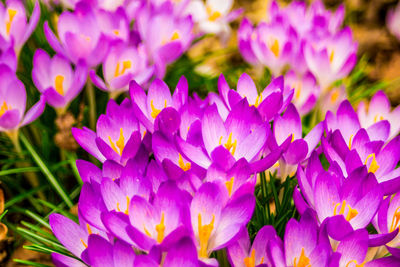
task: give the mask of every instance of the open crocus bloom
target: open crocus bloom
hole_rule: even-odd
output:
[[[240,15],[241,11],[237,10],[230,12],[232,8],[233,4],[233,0],[218,1],[220,0],[206,0],[205,4],[204,1],[200,0],[191,1],[185,11],[193,16],[194,21],[198,24],[200,31],[205,33],[222,34],[227,34],[230,30],[229,26],[229,22],[233,20]]]
[[[383,91],[378,91],[372,98],[368,106],[364,101],[360,102],[357,111],[361,126],[364,128],[367,128],[378,122],[383,120],[387,120],[390,124],[390,132],[389,139],[393,138],[399,133],[400,129],[400,124],[398,119],[400,115],[400,106],[391,111],[391,105],[389,100],[386,95]]]
[[[5,65],[0,65],[0,131],[7,132],[16,132],[21,127],[30,123],[42,114],[45,106],[45,98],[42,96],[38,102],[29,110],[25,114],[26,102],[26,91],[22,82],[18,80],[18,79],[13,71]]]
[[[35,85],[41,93],[43,93],[46,97],[47,102],[52,106],[58,108],[65,109],[69,104],[79,93],[83,88],[86,81],[87,73],[87,69],[86,64],[82,61],[79,62],[75,70],[72,70],[70,62],[63,57],[56,54],[52,59],[44,50],[39,49],[35,51],[32,76]]]
[[[102,90],[112,93],[119,93],[128,90],[130,81],[134,80],[139,84],[143,85],[153,74],[155,68],[148,66],[148,58],[143,46],[141,45],[138,47],[126,46],[121,43],[120,44],[113,46],[104,61],[103,68],[104,83],[100,77],[96,75],[95,71],[91,69],[90,76],[95,85]]]
[[[123,165],[125,165],[129,158],[134,157],[139,148],[142,135],[141,135],[138,122],[130,109],[129,99],[120,104],[122,105],[118,105],[113,101],[108,102],[106,115],[100,115],[95,132],[85,127],[82,129],[73,128],[72,133],[76,140],[83,148],[102,162],[103,162],[107,159],[113,160]]]
[[[3,3],[0,4],[0,19],[1,23],[0,28],[0,46],[2,50],[11,43],[15,49],[15,53],[18,55],[22,47],[27,40],[30,36],[36,27],[39,20],[40,14],[40,8],[39,1],[36,1],[35,6],[28,24],[25,8],[22,1],[16,0],[7,0],[5,7]]]
[[[313,43],[308,43],[305,47],[305,58],[310,70],[317,79],[321,87],[322,91],[326,91],[333,82],[342,78],[349,74],[349,73],[353,68],[357,60],[356,54],[357,50],[357,43],[354,42],[350,28],[345,28],[319,45],[313,46]]]
[[[307,73],[301,77],[297,76],[294,71],[289,71],[285,76],[285,92],[293,88],[294,88],[293,101],[292,101],[296,107],[300,115],[302,116],[306,114],[313,109],[319,97],[320,93],[320,87],[318,86],[314,77],[311,73]]]
[[[254,196],[250,194],[244,195],[226,204],[228,195],[215,184],[211,183],[204,183],[199,189],[192,200],[190,208],[191,223],[195,238],[199,258],[204,259],[206,262],[211,252],[227,246],[228,242],[232,240],[246,223],[251,216],[254,208],[255,202]]]
[[[291,58],[291,54],[293,47],[293,43],[296,42],[297,36],[292,28],[284,28],[277,22],[273,24],[260,23],[251,36],[252,41],[251,43],[251,47],[259,62],[260,62],[264,65],[269,67],[273,75],[276,77],[282,74],[283,69],[289,62]]]
[[[144,6],[140,11],[137,20],[137,24],[138,30],[143,41],[148,55],[151,55],[156,67],[156,76],[161,78],[165,75],[166,65],[177,59],[190,45],[194,37],[193,32],[192,34],[193,22],[191,16],[179,17],[174,15],[172,3],[166,2],[165,4],[157,8],[151,8]]]
[[[89,5],[84,2],[79,2],[76,6],[74,12],[65,11],[60,15],[57,26],[59,39],[54,34],[46,21],[44,25],[44,31],[47,39],[50,45],[57,53],[62,55],[74,63],[77,64],[80,59],[84,59],[89,67],[94,67],[101,63],[108,51],[109,39],[98,26],[99,22],[99,18]]]

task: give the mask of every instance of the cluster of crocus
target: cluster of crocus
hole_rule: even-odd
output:
[[[192,266],[217,266],[218,262],[210,255],[215,251],[226,248],[229,262],[234,266],[393,266],[400,263],[398,233],[400,224],[399,197],[395,195],[400,189],[400,175],[396,166],[400,158],[399,128],[393,118],[398,109],[392,111],[384,92],[378,92],[371,101],[370,110],[366,111],[364,103],[360,104],[358,115],[347,100],[341,103],[336,114],[328,111],[325,121],[319,123],[303,139],[300,115],[295,106],[290,102],[294,92],[286,93],[282,77],[275,78],[260,94],[251,78],[244,73],[238,81],[236,90],[230,88],[222,74],[218,81],[218,93],[210,93],[204,101],[196,95],[188,97],[188,83],[184,77],[179,81],[173,94],[163,81],[156,79],[145,92],[134,80],[130,84],[130,99],[126,99],[119,105],[113,100],[109,101],[105,114],[99,117],[96,130],[73,128],[73,135],[80,145],[103,164],[101,168],[82,160],[77,160],[77,167],[84,183],[78,205],[79,224],[59,214],[50,215],[50,224],[55,235],[74,256],[53,254],[53,261],[58,266],[180,266],[188,264]],[[277,171],[282,178],[295,175],[297,166],[298,185],[292,197],[301,216],[300,222],[292,218],[287,225],[283,242],[272,226],[263,226],[251,245],[246,226],[252,216],[255,205],[254,189],[257,183],[257,172]],[[319,160],[325,156],[330,166],[325,170]],[[370,234],[366,228],[374,227],[376,234]],[[384,257],[389,250],[394,256]]]
[[[295,94],[293,102],[303,115],[313,108],[321,94],[324,99],[329,98],[328,104],[333,108],[338,101],[339,92],[338,88],[334,96],[325,96],[331,88],[332,83],[347,76],[356,63],[357,44],[353,40],[350,28],[341,28],[344,16],[344,9],[342,5],[333,13],[325,9],[321,1],[314,1],[308,8],[304,2],[296,1],[281,9],[276,2],[272,1],[268,15],[268,22],[261,22],[255,28],[248,19],[243,19],[238,32],[239,48],[244,59],[252,65],[259,65],[268,67],[274,76],[282,75],[289,69],[287,76],[288,84],[291,88],[295,88]]]
[[[28,24],[25,8],[22,2],[17,0],[9,0],[6,4],[0,3],[0,11],[3,23],[0,29],[0,93],[0,132],[4,132],[10,136],[14,142],[17,137],[18,129],[34,120],[43,112],[45,105],[45,98],[43,97],[25,113],[26,109],[27,99],[25,87],[23,83],[19,80],[16,74],[19,53],[22,47],[34,30],[38,22],[40,14],[40,8],[38,3],[36,3]]]
[[[92,81],[99,89],[109,92],[112,97],[118,96],[121,92],[128,91],[129,81],[134,80],[144,86],[152,77],[162,78],[165,74],[167,65],[179,58],[190,46],[194,38],[206,33],[229,33],[229,23],[240,14],[240,10],[229,12],[233,5],[233,1],[207,1],[206,6],[203,1],[163,1],[157,0],[147,1],[143,0],[135,1],[92,1],[84,0],[80,1],[64,0],[60,2],[66,7],[73,9],[73,11],[64,11],[57,20],[58,39],[50,28],[49,23],[46,22],[44,29],[48,42],[57,53],[78,66],[80,60],[85,62],[90,71],[90,77]],[[102,63],[102,77],[95,70]],[[79,87],[75,84],[70,91],[75,93]],[[198,25],[199,32],[195,33],[194,26]],[[63,102],[67,103],[70,97],[64,97]],[[62,81],[58,80],[58,84],[62,87]],[[53,94],[61,90],[54,89]],[[56,96],[61,100],[60,93]]]
[[[78,205],[79,224],[57,214],[50,215],[50,223],[54,233],[63,245],[83,262],[58,254],[52,255],[57,266],[77,266],[87,264],[93,266],[122,266],[117,262],[123,260],[125,266],[149,265],[178,266],[184,264],[215,266],[218,262],[209,255],[214,251],[225,248],[237,240],[241,231],[250,220],[255,206],[254,188],[258,172],[268,170],[280,157],[283,150],[296,150],[301,136],[291,143],[293,134],[272,135],[270,123],[279,113],[288,107],[290,100],[283,97],[284,86],[282,77],[275,80],[260,94],[249,76],[245,74],[240,78],[236,90],[230,89],[223,76],[220,77],[219,88],[220,94],[210,93],[206,100],[188,96],[188,83],[182,76],[173,94],[164,82],[156,79],[145,92],[134,80],[130,85],[130,99],[125,99],[119,106],[114,100],[110,100],[105,114],[99,117],[95,132],[87,128],[73,128],[73,136],[83,148],[103,163],[101,169],[86,161],[78,160],[77,166],[84,183]],[[306,157],[303,153],[293,161],[293,156],[284,156],[291,164]],[[288,109],[296,109],[291,104]]]
[[[357,235],[362,240],[354,241],[361,246],[357,251],[362,251],[362,255],[348,254],[353,258],[347,258],[344,264],[339,258],[339,266],[394,266],[399,264],[398,249],[399,244],[398,237],[400,218],[398,195],[400,188],[400,174],[397,165],[400,159],[400,143],[398,123],[393,119],[398,110],[391,111],[390,103],[386,96],[383,92],[378,92],[371,101],[367,112],[365,103],[360,103],[357,114],[347,100],[343,101],[338,108],[336,115],[329,111],[324,122],[325,128],[325,133],[321,140],[321,148],[313,152],[306,164],[299,165],[297,176],[299,185],[294,192],[293,198],[300,215],[312,209],[317,224],[329,235],[331,246],[338,252],[343,242]],[[320,160],[321,156],[326,158],[329,166],[323,166]],[[384,257],[389,251],[394,256]]]

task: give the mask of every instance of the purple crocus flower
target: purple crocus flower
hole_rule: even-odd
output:
[[[194,196],[190,206],[191,224],[195,238],[199,258],[207,263],[211,263],[215,261],[208,258],[211,252],[218,250],[227,246],[234,240],[239,232],[248,222],[252,215],[255,204],[255,200],[254,196],[250,194],[244,195],[228,203],[228,194],[217,185],[213,183],[204,183],[199,189]]]
[[[168,107],[172,107],[176,110],[179,111],[182,106],[188,101],[188,86],[186,78],[182,77],[178,83],[174,93],[172,96],[169,88],[162,80],[157,79],[153,81],[148,90],[146,95],[145,91],[134,81],[130,83],[130,94],[134,113],[147,130],[154,133],[154,124],[155,120],[162,110]]]
[[[400,31],[399,27],[400,23],[400,4],[396,4],[398,5],[393,9],[388,11],[387,15],[387,19],[386,23],[388,28],[393,35],[398,39],[400,40]]]
[[[283,116],[276,115],[273,126],[273,131],[275,139],[270,139],[277,143],[272,146],[272,148],[282,145],[288,138],[291,138],[291,142],[287,150],[283,153],[278,165],[279,167],[280,175],[284,180],[288,175],[292,176],[294,175],[298,164],[309,158],[312,152],[320,141],[323,131],[323,123],[318,124],[302,139],[302,125],[300,115],[293,104],[289,104],[289,105]]]
[[[197,24],[201,32],[206,33],[221,34],[227,36],[230,31],[229,23],[240,15],[241,10],[235,10],[230,12],[233,6],[233,0],[220,1],[216,0],[206,0],[206,2],[199,0],[191,1],[185,10],[185,13],[191,14],[194,20]]]
[[[90,77],[95,85],[102,90],[107,91],[114,97],[120,93],[128,90],[130,81],[133,80],[142,85],[148,81],[153,74],[154,70],[152,66],[149,66],[148,57],[142,44],[137,47],[127,46],[123,43],[119,43],[111,47],[110,51],[106,57],[103,64],[103,71],[104,81],[98,76],[94,70],[91,70]]]
[[[332,256],[329,266],[350,267],[364,266],[367,267],[386,267],[399,265],[400,261],[394,257],[387,257],[379,259],[372,260],[368,260],[368,231],[365,229],[360,229],[347,236],[341,241],[336,250],[335,255]]]
[[[357,45],[353,40],[352,33],[350,28],[345,28],[328,39],[324,41],[320,45],[314,46],[310,43],[306,43],[304,52],[305,59],[310,70],[317,79],[323,92],[325,92],[333,82],[346,76],[353,68],[357,60],[356,51],[357,53]]]
[[[225,158],[234,158],[235,161],[244,158],[249,162],[253,163],[258,160],[261,151],[265,144],[269,134],[269,129],[266,124],[261,118],[255,107],[250,107],[245,98],[233,107],[225,121],[221,117],[218,112],[217,108],[215,104],[205,109],[201,124],[201,131],[204,144],[204,148],[200,147],[196,147],[183,140],[178,139],[178,145],[187,158],[204,168],[208,168],[211,163],[211,159],[221,159],[221,155]],[[221,154],[212,154],[215,152]]]
[[[52,58],[43,50],[39,49],[35,53],[33,63],[32,78],[35,85],[42,94],[46,96],[46,101],[52,106],[60,110],[65,110],[69,104],[81,91],[86,81],[87,73],[87,69],[86,65],[83,61],[79,61],[75,70],[72,69],[69,61],[62,56],[56,55]]]
[[[35,6],[28,24],[27,21],[27,17],[24,5],[22,1],[18,0],[8,0],[5,6],[2,2],[0,5],[0,21],[4,21],[0,29],[0,48],[3,49],[7,48],[9,45],[11,43],[15,50],[16,55],[18,55],[22,47],[27,40],[30,36],[36,27],[39,20],[40,14],[40,8],[39,1],[35,1]]]
[[[277,21],[270,24],[263,22],[258,25],[250,36],[251,40],[251,48],[254,54],[260,63],[266,66],[271,70],[272,74],[276,77],[282,74],[283,69],[290,61],[294,42],[297,42],[297,36],[295,32],[291,27],[287,28],[281,26],[281,24]]]
[[[182,17],[178,17],[174,15],[172,3],[168,2],[158,8],[145,6],[138,12],[137,23],[137,27],[146,49],[147,53],[152,56],[156,69],[155,75],[161,79],[165,74],[166,65],[177,59],[190,45],[194,37],[192,33],[193,23],[191,16]]]
[[[270,83],[262,92],[258,93],[257,89],[254,82],[248,74],[244,73],[240,76],[237,85],[237,91],[231,90],[223,75],[219,76],[218,87],[220,96],[209,95],[213,96],[210,102],[216,104],[219,112],[225,120],[228,114],[228,113],[242,98],[246,98],[249,104],[257,108],[260,114],[265,121],[270,121],[276,114],[284,111],[292,99],[294,90],[290,90],[284,91],[284,81],[283,76],[273,79]],[[217,100],[222,97],[223,102]]]
[[[23,83],[19,80],[14,72],[6,65],[0,65],[0,127],[0,131],[8,133],[16,133],[19,128],[30,123],[42,114],[45,106],[45,98],[41,96],[40,100],[25,113],[26,105],[26,91]]]
[[[85,60],[89,67],[94,67],[101,63],[108,51],[109,43],[109,39],[99,26],[100,25],[99,18],[94,10],[86,2],[79,2],[76,6],[74,12],[65,11],[60,15],[57,26],[59,39],[54,34],[46,21],[44,25],[44,30],[47,40],[52,48],[59,54],[64,56],[74,63],[77,64],[80,59]]]
[[[321,104],[319,105],[320,111],[320,117],[324,117],[328,111],[335,113],[337,112],[338,108],[343,101],[347,99],[347,94],[346,89],[343,85],[338,87],[334,87],[324,94],[320,100]]]
[[[306,114],[312,110],[315,105],[320,94],[320,87],[316,83],[314,76],[310,73],[306,73],[303,77],[298,77],[294,71],[290,71],[284,76],[286,86],[285,87],[285,91],[289,91],[290,89],[294,88],[294,94],[292,102],[296,107],[300,115],[302,116]]]
[[[394,238],[384,245],[394,248],[398,247],[400,244],[400,236],[398,233],[400,225],[400,195],[396,193],[396,195],[392,197],[388,197],[382,201],[381,205],[376,216],[373,221],[373,225],[379,234],[395,233],[396,234]],[[383,256],[387,253],[387,249],[383,246],[378,249],[376,256],[378,257]]]
[[[72,134],[79,144],[88,152],[94,156],[103,163],[107,159],[112,160],[123,165],[125,165],[128,160],[136,155],[140,147],[143,134],[141,132],[138,122],[131,109],[130,101],[127,99],[119,105],[113,100],[110,100],[107,106],[106,114],[100,116],[97,123],[96,132],[93,131],[85,127],[82,129],[72,128]]]
[[[310,210],[301,217],[299,222],[294,219],[290,219],[286,227],[284,238],[284,242],[278,239],[271,239],[268,244],[267,250],[272,266],[328,266],[329,258],[332,252],[331,247],[325,233],[319,228],[311,211]]]
[[[275,230],[272,226],[268,225],[263,227],[258,231],[256,236],[252,244],[250,246],[250,239],[246,228],[242,229],[239,236],[235,242],[228,246],[227,250],[228,254],[228,258],[232,266],[241,267],[252,267],[259,266],[264,264],[270,267],[271,263],[268,258],[267,251],[267,246],[270,240],[279,240]]]
[[[11,46],[8,47],[4,49],[0,49],[0,64],[2,64],[6,65],[12,70],[15,72],[16,72],[17,68],[17,58],[13,47]]]
[[[389,99],[383,91],[378,91],[372,98],[368,106],[364,101],[360,102],[357,109],[357,113],[362,127],[367,128],[380,121],[385,120],[389,121],[390,125],[390,132],[389,139],[394,138],[400,131],[400,124],[398,120],[400,113],[400,106],[391,111],[391,105]]]
[[[361,229],[366,227],[372,220],[376,213],[383,198],[383,193],[374,175],[368,172],[364,166],[353,171],[347,178],[333,173],[324,173],[319,174],[315,182],[314,195],[315,208],[319,221],[322,222],[327,218],[342,214],[354,229]]]
[[[106,238],[106,234],[98,229],[87,223],[81,219],[79,225],[70,219],[59,214],[51,214],[49,218],[49,222],[52,230],[54,234],[61,243],[75,256],[82,259],[85,263],[89,263],[89,260],[85,251],[87,249],[89,236],[93,234],[102,236]],[[55,257],[62,262],[67,259],[62,257],[56,256]],[[59,266],[64,266],[60,264]]]

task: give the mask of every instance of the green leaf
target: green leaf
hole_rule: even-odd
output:
[[[50,183],[52,185],[59,195],[67,205],[70,209],[73,205],[73,203],[65,192],[60,184],[47,167],[47,166],[36,152],[35,150],[23,134],[21,132],[20,137],[20,138],[25,146],[28,150],[34,160],[39,166],[39,167],[43,173]]]

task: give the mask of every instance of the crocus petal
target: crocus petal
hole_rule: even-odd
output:
[[[21,124],[21,126],[27,125],[28,124],[35,120],[43,113],[45,106],[46,100],[45,102],[45,97],[41,96],[40,100],[33,106],[31,108],[25,115],[23,120]]]

